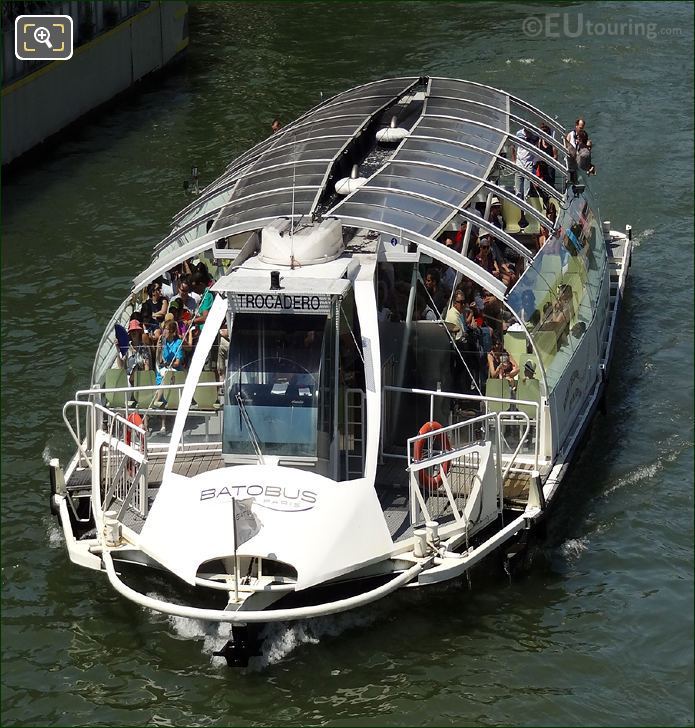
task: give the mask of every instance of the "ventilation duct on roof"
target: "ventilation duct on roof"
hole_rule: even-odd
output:
[[[353,165],[350,177],[346,177],[339,180],[335,183],[335,190],[338,195],[348,195],[361,187],[368,180],[364,177],[359,176],[358,165]]]
[[[344,248],[341,222],[334,218],[328,218],[319,223],[314,223],[303,225],[293,232],[291,220],[284,218],[273,221],[262,229],[259,259],[264,263],[287,266],[319,264],[339,258]]]
[[[376,133],[377,142],[386,144],[391,143],[398,143],[410,135],[410,131],[404,128],[396,126],[397,122],[397,116],[392,116],[390,127],[379,129]]]

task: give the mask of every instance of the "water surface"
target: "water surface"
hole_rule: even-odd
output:
[[[31,166],[3,180],[2,357],[2,721],[4,725],[130,725],[134,724],[239,725],[693,725],[693,313],[693,104],[692,5],[677,3],[556,4],[338,3],[204,4],[191,8],[191,46],[186,63],[75,131]],[[360,612],[272,629],[262,657],[248,671],[230,671],[210,654],[226,640],[223,628],[147,612],[114,594],[103,575],[70,566],[56,522],[48,514],[47,456],[67,457],[71,446],[61,418],[62,403],[88,381],[94,349],[108,318],[186,198],[181,185],[195,162],[204,183],[212,180],[233,157],[267,135],[275,115],[288,122],[329,94],[381,77],[424,73],[464,78],[507,89],[568,124],[583,114],[594,143],[595,192],[614,229],[633,225],[636,244],[605,417],[599,416],[563,492],[550,535],[527,577],[484,577],[434,590],[402,594]],[[549,32],[525,36],[523,22],[530,16],[541,18]],[[632,20],[634,32],[608,36],[611,22]],[[587,32],[587,22],[605,24],[605,34]],[[567,17],[571,34],[553,31]]]

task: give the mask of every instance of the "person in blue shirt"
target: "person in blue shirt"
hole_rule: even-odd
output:
[[[183,349],[183,342],[178,333],[178,327],[175,321],[171,320],[165,322],[162,328],[162,334],[158,341],[156,358],[157,364],[156,383],[161,384],[164,373],[168,370],[182,370],[184,367],[185,359]]]

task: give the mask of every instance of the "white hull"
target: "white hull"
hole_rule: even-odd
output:
[[[113,366],[112,325],[127,322],[135,307],[127,300],[108,327],[94,367],[94,386],[65,405],[64,419],[79,448],[65,472],[53,461],[51,507],[60,517],[71,561],[105,573],[116,592],[140,605],[173,615],[242,625],[309,618],[359,608],[401,589],[455,580],[496,554],[508,555],[548,515],[573,456],[604,394],[619,310],[630,261],[631,235],[600,230],[581,188],[565,182],[562,190],[538,181],[548,207],[516,197],[498,177],[509,164],[502,153],[480,151],[491,156],[486,206],[456,205],[438,229],[452,229],[459,219],[491,234],[524,271],[517,285],[506,284],[438,240],[381,220],[361,223],[360,194],[369,200],[388,161],[346,197],[321,203],[334,211],[319,224],[294,225],[295,190],[293,177],[292,214],[269,223],[262,215],[241,230],[225,216],[228,192],[213,213],[213,233],[195,210],[183,213],[167,243],[188,232],[187,219],[199,226],[198,237],[162,256],[136,281],[136,290],[172,266],[204,250],[218,273],[202,328],[183,372],[158,386],[144,376],[128,379]],[[420,310],[421,266],[435,263],[456,282],[450,300],[477,285],[508,308],[503,345],[541,374],[541,379],[492,377],[493,357],[483,347],[488,308],[476,347],[463,355],[453,336],[460,329],[444,322],[431,295],[432,320]],[[222,609],[148,596],[126,575],[128,563],[161,570],[176,584],[195,586],[227,600]],[[420,110],[421,117],[399,141],[398,151],[418,145],[439,80],[410,80],[393,108]],[[550,239],[534,258],[527,227],[513,218],[525,214],[551,229]],[[505,198],[504,230],[486,222],[494,194]],[[507,125],[494,132],[509,144],[509,105],[522,103],[491,89],[489,102],[507,103]],[[391,307],[399,306],[394,290],[404,292],[400,314],[385,307],[381,281],[392,288]],[[203,192],[197,210],[209,208],[217,189],[233,189],[219,181]],[[163,420],[160,434],[149,432],[139,416]],[[544,216],[558,199],[561,219],[555,226]],[[220,326],[231,332],[227,351],[221,352]],[[491,361],[483,378],[470,369]],[[526,296],[535,297],[535,323]],[[154,398],[164,393],[163,407],[153,408]],[[210,369],[224,366],[221,382]],[[555,158],[558,174],[571,175]]]

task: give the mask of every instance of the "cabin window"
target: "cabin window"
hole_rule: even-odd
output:
[[[577,349],[595,314],[600,309],[604,313],[606,298],[598,300],[605,271],[606,256],[602,233],[596,218],[584,197],[576,196],[559,218],[560,234],[550,238],[535,258],[510,294],[509,305],[517,312],[531,334],[544,366],[549,390],[558,382],[573,353]]]
[[[225,399],[223,452],[230,454],[251,454],[255,452],[250,424],[263,454],[296,457],[316,457],[321,382],[326,358],[326,332],[331,320],[319,315],[287,314],[260,315],[241,313],[235,316],[230,349]]]

